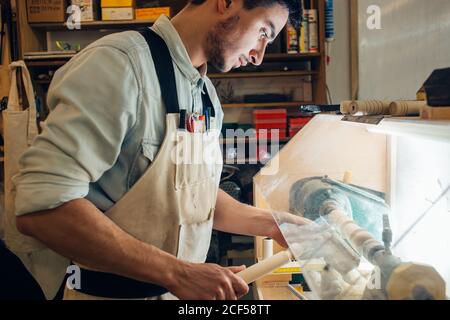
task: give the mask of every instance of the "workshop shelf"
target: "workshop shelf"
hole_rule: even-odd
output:
[[[222,108],[226,109],[227,108],[271,108],[282,107],[295,108],[299,107],[302,105],[314,104],[313,103],[312,101],[296,101],[294,102],[281,102],[259,103],[246,103],[226,104],[222,104]]]
[[[299,71],[272,71],[266,72],[260,71],[262,72],[235,72],[221,74],[217,73],[210,74],[207,76],[211,79],[221,79],[244,78],[251,78],[284,77],[307,76],[315,75],[319,73],[316,71],[305,71],[301,70]]]
[[[269,53],[267,54],[266,54],[263,61],[266,62],[279,62],[290,61],[305,60],[309,60],[315,58],[319,58],[321,57],[321,53],[300,53],[296,54],[282,53]]]
[[[29,23],[29,26],[34,29],[38,29],[48,31],[79,31],[88,30],[111,29],[133,29],[134,27],[147,26],[151,26],[154,22],[154,20],[126,20],[122,21],[99,21],[85,22],[81,22],[81,29],[76,29],[70,30],[68,27],[66,22],[62,23]]]

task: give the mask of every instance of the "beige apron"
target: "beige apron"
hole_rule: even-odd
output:
[[[29,72],[23,61],[17,61],[10,64],[11,78],[11,84],[7,109],[3,113],[5,153],[5,194],[4,239],[7,247],[18,256],[40,285],[48,299],[52,299],[56,294],[64,277],[69,261],[46,247],[36,239],[22,235],[16,228],[15,202],[15,189],[11,179],[19,170],[19,159],[22,154],[31,144],[38,133],[36,118],[36,108],[33,88]],[[24,109],[20,103],[16,76],[18,69],[22,78],[29,105],[29,109]]]
[[[126,232],[140,240],[175,255],[182,260],[197,263],[205,262],[210,243],[215,206],[222,168],[222,157],[217,132],[213,131],[207,134],[195,133],[178,130],[179,114],[167,114],[166,121],[166,135],[162,145],[155,159],[145,173],[124,197],[105,213],[113,221]],[[94,300],[103,298],[91,296],[66,288],[64,299]],[[211,127],[215,128],[213,118]]]

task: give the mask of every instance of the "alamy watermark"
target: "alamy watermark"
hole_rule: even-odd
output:
[[[264,175],[273,175],[279,172],[279,163],[277,155],[280,150],[280,141],[281,131],[278,129],[249,129],[245,131],[242,129],[226,129],[225,136],[218,134],[217,130],[212,130],[206,134],[204,133],[193,133],[183,130],[179,130],[170,137],[173,147],[171,151],[171,161],[176,165],[208,165],[237,164],[260,164],[264,166],[262,173]]]
[[[74,289],[80,290],[81,288],[81,270],[79,266],[75,265],[69,265],[71,266],[67,267],[66,273],[69,275],[67,279],[66,284],[67,288],[71,290],[76,290]]]
[[[382,29],[381,18],[381,10],[380,6],[376,5],[371,5],[367,8],[366,13],[369,15],[366,21],[366,25],[369,30],[380,30]]]

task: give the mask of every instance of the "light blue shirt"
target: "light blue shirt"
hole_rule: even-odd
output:
[[[136,31],[127,31],[107,36],[89,45],[55,73],[48,92],[47,103],[51,112],[43,126],[43,131],[20,159],[20,172],[12,179],[17,189],[16,202],[16,214],[20,215],[57,207],[70,200],[87,198],[101,210],[106,211],[126,193],[141,176],[154,158],[164,138],[166,113],[163,104],[153,61],[145,39]],[[176,30],[167,17],[163,16],[152,27],[167,43],[173,59],[180,109],[202,112],[201,89],[206,85],[215,109],[218,133],[222,127],[223,113],[214,86],[206,76],[206,64],[198,69],[193,66],[186,50]]]

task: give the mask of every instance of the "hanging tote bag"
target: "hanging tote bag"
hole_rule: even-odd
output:
[[[56,294],[61,284],[70,261],[51,250],[34,238],[23,235],[17,230],[15,210],[15,187],[10,179],[19,172],[19,158],[27,149],[38,134],[36,115],[36,108],[33,88],[29,72],[24,61],[17,61],[10,64],[11,78],[11,85],[7,109],[3,111],[4,140],[5,150],[4,176],[5,180],[5,210],[4,223],[5,243],[9,250],[17,255],[42,288],[47,298],[52,299]],[[21,76],[29,106],[25,109],[19,98],[17,73]]]

